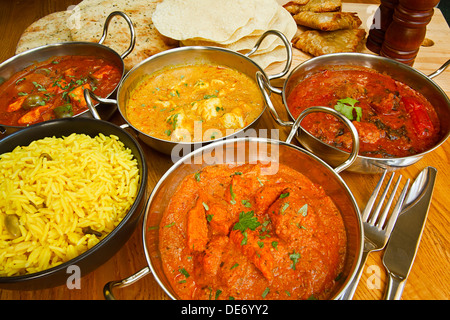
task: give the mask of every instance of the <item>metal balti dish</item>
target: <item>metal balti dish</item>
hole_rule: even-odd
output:
[[[96,56],[111,62],[117,66],[122,70],[122,78],[125,72],[123,59],[131,53],[135,44],[135,33],[134,28],[130,19],[125,13],[117,11],[112,13],[106,18],[103,30],[103,34],[98,43],[82,42],[66,42],[47,45],[31,49],[16,55],[0,64],[0,84],[7,80],[16,73],[37,62],[45,61],[55,56],[73,55],[84,56]],[[129,26],[131,35],[130,44],[126,51],[120,55],[112,49],[102,44],[106,38],[109,24],[112,18],[118,15],[123,17]],[[0,124],[0,132],[6,135],[24,128],[24,126],[8,126]],[[102,106],[99,110],[105,119],[109,118],[114,112],[114,108]],[[91,116],[87,108],[85,111],[73,117],[85,115]],[[116,91],[117,86],[109,93],[108,97]]]
[[[366,67],[388,75],[394,79],[406,84],[425,96],[434,107],[441,122],[440,140],[434,147],[425,152],[407,157],[387,158],[375,158],[359,155],[354,163],[347,170],[362,173],[381,173],[386,169],[390,171],[397,170],[415,163],[421,159],[425,154],[431,152],[445,142],[450,133],[450,100],[444,91],[431,79],[441,73],[449,64],[450,60],[434,73],[428,76],[409,66],[391,59],[370,54],[354,53],[340,53],[320,56],[307,60],[296,67],[288,76],[281,90],[272,86],[262,77],[258,78],[259,85],[265,96],[266,101],[274,118],[280,125],[287,126],[292,125],[294,119],[287,105],[287,98],[298,83],[316,72],[335,66],[345,66]],[[305,130],[299,130],[297,137],[298,141],[308,150],[317,155],[329,164],[334,165],[348,157],[348,153],[323,143]],[[283,121],[278,115],[266,90],[282,95],[284,105],[292,121]]]
[[[121,114],[129,126],[136,130],[140,139],[149,146],[165,154],[171,154],[177,161],[181,155],[186,155],[194,149],[199,147],[206,143],[182,142],[159,139],[142,132],[133,126],[128,120],[126,112],[126,107],[130,93],[145,76],[160,70],[168,66],[177,65],[207,63],[227,66],[243,73],[254,79],[257,72],[262,73],[269,79],[275,79],[280,78],[287,74],[291,65],[292,57],[292,48],[287,38],[281,32],[274,30],[269,30],[264,33],[257,42],[252,50],[245,55],[224,48],[199,46],[176,48],[159,53],[145,60],[136,66],[124,77],[119,85],[117,95],[117,100],[109,99],[101,99],[88,90],[85,90],[85,98],[89,106],[92,98],[103,103],[117,104]],[[267,76],[260,66],[249,58],[259,47],[264,38],[269,35],[274,35],[279,37],[283,42],[286,48],[287,56],[286,64],[283,71],[277,74]],[[232,135],[238,135],[248,128],[256,124],[265,109],[264,107],[260,114],[253,122]],[[95,110],[91,109],[95,116]],[[229,138],[228,135],[222,138]]]
[[[134,203],[116,228],[96,245],[80,255],[64,263],[52,268],[31,274],[7,277],[0,277],[0,287],[7,289],[18,290],[24,289],[28,290],[41,289],[64,284],[72,273],[67,273],[68,267],[75,265],[80,268],[81,276],[86,275],[104,263],[110,258],[122,247],[132,234],[143,214],[146,198],[147,172],[147,166],[142,148],[133,136],[119,127],[109,122],[85,117],[78,117],[46,121],[16,132],[6,137],[0,141],[0,154],[11,151],[18,146],[28,145],[33,141],[49,137],[57,137],[68,136],[73,133],[86,134],[93,137],[101,133],[105,135],[116,135],[125,147],[129,148],[138,162],[140,181],[136,198]]]
[[[346,289],[354,277],[361,258],[363,246],[363,229],[358,206],[350,190],[338,173],[348,167],[355,160],[359,150],[359,144],[357,138],[357,132],[350,121],[333,110],[325,107],[319,107],[314,110],[307,109],[299,117],[294,124],[286,142],[262,138],[240,138],[226,139],[209,144],[199,149],[182,158],[169,169],[154,188],[146,206],[143,222],[142,236],[145,255],[148,265],[128,278],[107,283],[104,288],[105,299],[115,300],[113,290],[125,287],[132,284],[151,273],[160,286],[171,299],[178,299],[165,276],[159,251],[159,227],[162,217],[170,199],[185,176],[196,172],[205,166],[223,163],[254,163],[259,160],[265,163],[284,164],[303,174],[315,183],[320,184],[335,203],[342,215],[347,233],[347,256],[340,284],[333,293],[331,299],[338,299]],[[351,131],[355,146],[349,159],[334,169],[310,152],[290,144],[298,129],[301,121],[307,114],[320,111],[334,114],[345,122]]]

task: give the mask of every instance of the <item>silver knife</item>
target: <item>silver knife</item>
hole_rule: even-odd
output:
[[[427,167],[419,173],[412,186],[405,201],[402,211],[399,216],[392,232],[383,257],[383,263],[389,275],[389,279],[385,295],[385,300],[400,300],[408,276],[414,261],[415,257],[426,221],[434,187],[437,170],[432,167]]]

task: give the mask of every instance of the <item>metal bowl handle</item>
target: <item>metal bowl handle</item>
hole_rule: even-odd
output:
[[[292,47],[290,42],[285,35],[281,32],[277,30],[268,30],[262,34],[256,43],[252,50],[245,54],[245,56],[249,57],[258,50],[259,47],[264,39],[269,35],[274,35],[280,38],[284,44],[286,51],[287,56],[286,61],[286,63],[284,69],[279,73],[272,75],[268,76],[269,80],[280,78],[284,76],[288,73],[292,63]]]
[[[273,104],[270,98],[270,93],[271,91],[277,94],[281,95],[282,91],[278,89],[271,86],[270,83],[263,73],[259,71],[256,72],[256,77],[257,83],[265,101],[273,118],[279,125],[284,126],[291,126],[295,123],[291,121],[286,121],[282,120]],[[268,92],[267,90],[269,90],[269,94]]]
[[[84,96],[87,106],[91,113],[94,118],[98,120],[102,120],[96,109],[94,103],[92,99],[94,99],[99,102],[107,104],[117,104],[117,100],[111,99],[102,98],[98,96],[88,89],[84,89],[84,93],[83,91]]]
[[[134,48],[136,39],[135,29],[131,20],[124,12],[119,11],[115,11],[111,13],[110,13],[106,19],[105,22],[103,29],[103,33],[98,43],[99,44],[103,44],[103,43],[106,39],[108,32],[108,28],[111,20],[114,16],[118,15],[124,18],[128,25],[130,32],[130,44],[126,51],[120,55],[122,59],[123,59],[129,55]]]
[[[128,286],[134,283],[142,278],[147,275],[151,273],[151,271],[149,267],[145,267],[136,273],[122,280],[114,281],[107,282],[103,289],[103,293],[106,300],[115,300],[115,297],[113,293],[113,289],[116,288],[123,288]]]
[[[339,112],[331,108],[322,106],[314,106],[306,109],[302,112],[296,120],[286,140],[286,143],[290,143],[297,133],[297,132],[300,127],[301,122],[308,114],[316,112],[324,112],[335,116],[343,122],[349,129],[351,133],[353,142],[352,147],[352,151],[346,161],[334,168],[334,172],[338,173],[348,168],[356,159],[358,155],[359,151],[359,146],[360,142],[358,133],[355,127],[349,119]]]

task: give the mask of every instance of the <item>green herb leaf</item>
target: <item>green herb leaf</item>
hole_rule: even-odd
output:
[[[179,272],[185,276],[187,279],[190,275],[184,268],[180,268],[182,269],[179,269]]]
[[[175,113],[177,114],[174,114],[168,117],[166,121],[168,124],[172,125],[173,130],[175,130],[177,127],[179,113]]]
[[[242,205],[248,208],[252,207],[251,206],[251,203],[247,200],[241,200]]]
[[[262,294],[262,298],[265,298],[270,291],[270,289],[271,288],[267,287]]]
[[[334,107],[335,110],[340,112],[341,113],[347,118],[350,120],[354,120],[354,116],[353,113],[356,112],[356,121],[360,121],[362,117],[362,111],[361,107],[355,107],[355,104],[359,102],[359,101],[348,97],[348,98],[341,99],[337,101],[337,103]]]
[[[164,226],[165,228],[169,228],[173,226],[174,224],[175,226],[175,222],[173,222],[169,224]]]
[[[281,209],[280,213],[283,215],[285,214],[285,210],[289,207],[289,202],[286,202]]]
[[[290,193],[289,192],[281,194],[279,198],[282,199],[288,197]]]
[[[271,243],[273,248],[276,249],[277,249],[278,242],[276,241],[272,241],[272,243]]]
[[[259,181],[260,186],[264,186],[264,185],[260,178],[258,177],[257,176],[258,183]]]
[[[298,211],[299,214],[303,214],[301,215],[305,217],[306,216],[307,216],[308,205],[306,204],[302,206]]]
[[[236,204],[235,198],[236,196],[233,191],[232,186],[232,184],[230,184],[230,189],[231,199],[230,203],[232,204]]]
[[[245,245],[247,244],[248,236],[246,231],[244,231],[243,233],[242,231],[243,237],[243,238],[241,242],[241,246]]]
[[[295,267],[298,262],[298,259],[300,259],[300,253],[296,253],[295,250],[294,250],[292,254],[289,255],[289,258],[293,261],[293,265],[292,263],[291,267],[294,271],[296,269]]]
[[[239,222],[238,222],[234,225],[233,230],[239,230],[243,233],[248,229],[255,230],[259,225],[260,227],[260,223],[254,215],[253,211],[246,212],[242,211],[239,215]]]

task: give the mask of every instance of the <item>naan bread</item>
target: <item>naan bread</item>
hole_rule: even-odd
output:
[[[294,1],[288,2],[283,6],[293,15],[294,15],[300,12],[306,11],[317,12],[332,12],[341,11],[342,5],[342,0],[310,0],[305,4],[299,4]]]
[[[349,29],[325,32],[327,31],[310,30],[303,32],[292,41],[294,46],[295,47],[314,56],[318,56],[331,53],[346,52],[357,52],[362,50],[366,33],[364,29]]]
[[[55,12],[41,18],[33,23],[28,27],[25,30],[18,41],[15,54],[34,48],[45,45],[62,42],[72,41],[71,33],[68,24],[70,18],[72,13],[71,11],[61,11],[59,12]]]
[[[332,31],[346,29],[355,29],[359,27],[362,23],[362,22],[357,15],[357,13],[347,12],[326,12],[320,13],[305,11],[307,12],[301,12],[295,15],[294,14],[294,19],[298,25],[306,26],[313,29],[325,31]]]
[[[136,37],[136,43],[132,52],[124,59],[125,69],[129,70],[137,64],[149,57],[155,54],[178,46],[178,42],[161,35],[154,26],[151,17],[156,8],[156,5],[163,0],[119,0],[115,1],[101,0],[84,0],[78,5],[80,21],[78,26],[71,28],[71,33],[73,40],[78,41],[98,42],[102,34],[104,23],[108,15],[114,11],[121,11],[127,14],[132,21],[135,29]],[[103,44],[113,49],[120,54],[126,51],[130,43],[130,35],[129,28],[125,20],[121,16],[116,16],[111,20],[107,37]]]

